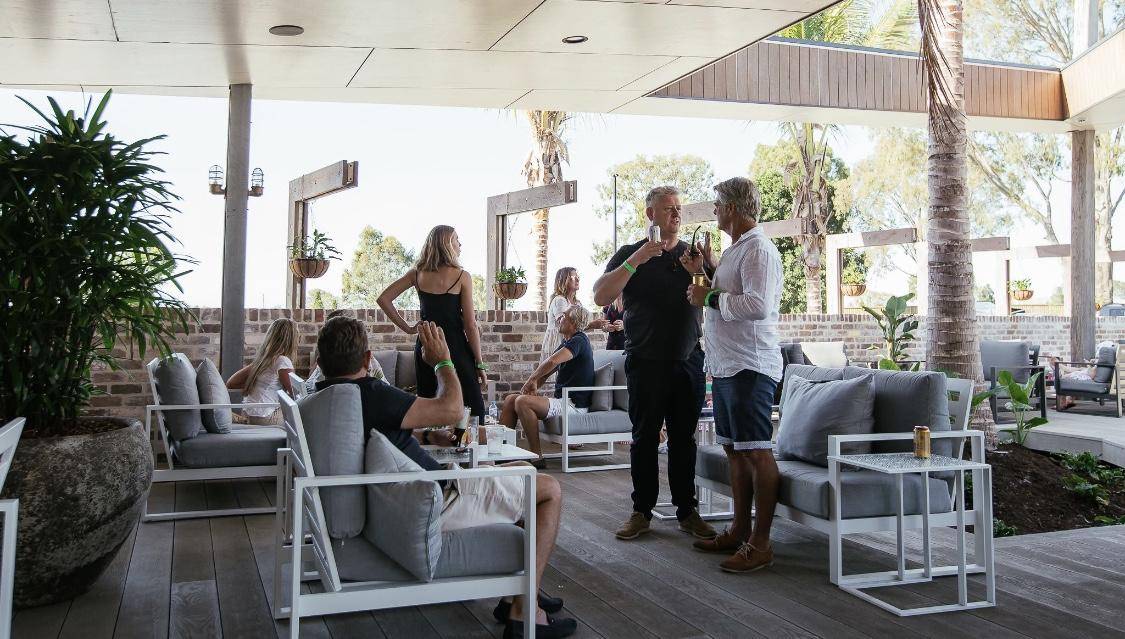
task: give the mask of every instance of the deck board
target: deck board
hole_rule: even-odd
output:
[[[1125,526],[997,539],[999,608],[918,618],[897,618],[844,593],[827,582],[827,537],[817,532],[780,519],[774,524],[775,566],[751,575],[729,575],[716,568],[721,557],[697,553],[673,522],[654,522],[654,532],[633,542],[618,542],[612,533],[630,513],[630,476],[623,470],[556,475],[566,499],[557,550],[540,587],[567,602],[563,614],[578,619],[580,638],[807,637],[1096,637],[1125,636],[1119,603],[1125,591]],[[272,620],[274,518],[265,515],[142,524],[92,590],[73,601],[17,612],[12,634],[19,639],[49,637],[287,637],[288,622]],[[489,639],[501,637],[503,627],[492,620],[493,599],[412,608],[354,613],[302,620],[302,638],[442,639],[467,637]],[[272,504],[274,485],[264,479],[154,486],[149,510],[251,506]],[[845,546],[847,571],[885,569],[893,565],[894,534],[880,533],[850,537]],[[900,605],[925,605],[957,596],[953,579],[939,579],[932,583],[881,591],[881,596]],[[934,529],[934,556],[949,560],[955,548],[951,530]],[[911,552],[920,548],[921,536],[911,532],[904,541]],[[970,579],[975,595],[983,590],[981,578]],[[319,591],[318,583],[309,583],[305,591]]]

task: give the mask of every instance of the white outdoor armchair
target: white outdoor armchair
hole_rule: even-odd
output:
[[[0,512],[3,516],[3,534],[0,543],[0,639],[7,639],[10,635],[14,586],[14,570],[18,520],[18,498],[0,500]],[[0,428],[0,490],[2,490],[25,423],[25,418],[15,418]]]

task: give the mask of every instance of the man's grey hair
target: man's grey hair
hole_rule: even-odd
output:
[[[666,185],[652,188],[648,193],[645,200],[646,209],[653,207],[658,199],[664,196],[678,196],[681,192],[674,186]]]
[[[567,308],[563,314],[571,319],[575,323],[577,331],[585,331],[588,327],[592,318],[590,311],[580,304],[574,304]]]
[[[750,179],[742,177],[733,177],[718,184],[713,187],[717,194],[720,204],[730,205],[737,214],[756,222],[759,216],[761,208],[761,200],[759,190]]]

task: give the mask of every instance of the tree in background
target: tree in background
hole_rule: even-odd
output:
[[[786,168],[800,153],[790,142],[782,141],[777,145],[759,145],[749,169],[750,175],[760,191],[762,208],[760,222],[767,222],[787,219],[793,211],[793,199],[792,182],[784,176]],[[802,247],[797,237],[773,238],[782,258],[784,281],[781,303],[781,313],[804,313],[808,303],[807,287],[808,283]],[[827,210],[826,221],[828,233],[841,233],[850,231],[851,211],[837,208],[840,198],[836,197],[838,188],[848,176],[848,169],[844,163],[833,155],[829,148],[825,163],[826,169]],[[848,254],[845,258],[845,268],[866,272],[866,262],[861,254]],[[824,269],[818,273],[819,307],[824,301]]]
[[[925,177],[927,151],[925,134],[919,130],[891,128],[874,131],[872,153],[856,164],[852,171],[845,191],[857,213],[855,225],[858,230],[875,230],[912,227],[918,228],[919,238],[925,240],[926,216],[929,200]],[[980,168],[970,167],[968,174],[967,210],[973,237],[983,237],[1009,234],[1012,222],[1003,197]],[[912,278],[917,276],[919,256],[915,245],[905,245],[892,250],[902,249],[908,259],[905,265],[891,258],[891,248],[871,251],[878,256],[879,268],[895,268]]]
[[[789,27],[778,33],[781,37],[847,44],[895,50],[914,50],[917,44],[916,29],[917,7],[914,0],[846,0]]]
[[[472,289],[474,310],[478,311],[487,310],[487,294],[485,278],[479,275],[472,274]]]
[[[309,293],[310,302],[309,307],[313,309],[323,309],[334,310],[338,308],[340,303],[340,298],[334,294],[328,291],[317,288],[311,290]]]
[[[1074,58],[1073,26],[1073,2],[1066,0],[966,0],[966,50],[971,57],[1062,67]],[[1069,153],[1063,136],[1047,134],[976,133],[970,157],[1000,184],[1008,185],[1000,191],[1031,220],[1042,227],[1049,242],[1060,243],[1054,228],[1047,184],[1053,179],[1064,180],[1069,168]],[[1095,212],[1097,247],[1106,251],[1112,249],[1112,221],[1125,193],[1125,146],[1121,128],[1095,136]],[[1125,0],[1101,0],[1100,37],[1113,33],[1125,17]],[[1112,298],[1112,264],[1097,263],[1095,267],[1095,299],[1104,303]],[[1032,187],[1030,192],[1018,184],[1022,182]],[[1058,157],[1057,170],[1052,161]]]
[[[572,118],[571,114],[558,111],[529,110],[524,112],[531,126],[533,138],[533,144],[522,170],[529,187],[545,186],[563,181],[562,164],[569,161],[567,145],[563,137],[567,124]],[[535,211],[533,231],[536,243],[536,288],[539,298],[539,307],[546,309],[549,293],[547,276],[549,209]]]
[[[713,200],[715,179],[712,168],[706,160],[694,155],[663,155],[651,156],[639,155],[632,160],[612,166],[607,171],[608,180],[596,187],[600,203],[594,212],[603,219],[611,220],[613,211],[613,174],[618,174],[618,240],[620,246],[643,239],[648,223],[645,213],[645,197],[651,188],[661,185],[672,185],[680,190],[682,204]],[[600,242],[594,241],[592,258],[595,263],[604,264],[614,252],[611,240]]]
[[[375,308],[378,295],[390,284],[414,266],[416,260],[414,251],[405,247],[397,238],[385,234],[367,225],[361,232],[359,240],[348,269],[342,275],[342,301],[345,306],[353,308]],[[415,290],[411,287],[396,300],[399,308],[418,309],[418,298]]]

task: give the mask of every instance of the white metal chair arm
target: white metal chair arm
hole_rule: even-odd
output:
[[[597,386],[595,387],[564,387],[563,390],[564,397],[568,397],[571,392],[584,391],[599,391],[622,390],[628,390],[628,386]]]
[[[508,476],[521,476],[530,477],[533,482],[538,470],[530,466],[506,466],[502,467],[434,471],[422,471],[403,473],[391,473],[344,475],[309,477],[294,477],[294,483],[301,487],[321,487],[394,483],[413,481],[440,481],[453,479]]]

